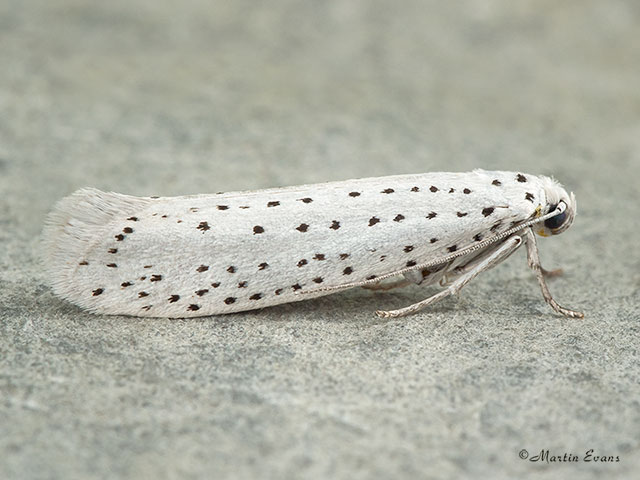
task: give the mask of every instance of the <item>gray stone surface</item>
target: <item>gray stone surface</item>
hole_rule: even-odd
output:
[[[108,2],[4,0],[0,10],[0,479],[185,478],[582,478],[635,478],[640,469],[639,238],[640,108],[640,9],[636,0],[571,2],[490,0],[441,1],[189,1],[173,2],[118,0]],[[243,314],[193,320],[141,319],[90,315],[52,296],[38,262],[38,238],[46,212],[57,199],[85,185],[140,195],[201,193],[411,172],[472,169],[476,167],[553,174],[577,194],[580,214],[567,234],[540,241],[543,264],[567,271],[550,285],[558,301],[587,312],[583,321],[558,318],[544,303],[522,251],[472,284],[459,295],[408,319],[380,320],[372,314],[377,307],[402,307],[432,292],[417,287],[386,295],[357,290],[320,299]],[[533,463],[518,458],[521,450],[618,455],[618,463]]]

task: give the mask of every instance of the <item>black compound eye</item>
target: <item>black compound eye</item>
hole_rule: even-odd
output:
[[[551,218],[547,219],[544,223],[545,227],[551,230],[555,230],[562,226],[566,219],[567,215],[566,216],[566,210],[561,213]],[[558,207],[554,205],[550,210],[552,211]]]

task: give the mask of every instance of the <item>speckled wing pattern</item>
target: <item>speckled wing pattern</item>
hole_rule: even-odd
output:
[[[534,217],[539,207],[547,204],[541,178],[516,172],[491,172],[478,170],[467,173],[434,173],[373,178],[255,191],[177,197],[141,198],[85,188],[60,201],[49,217],[44,232],[45,260],[54,293],[92,312],[157,317],[191,317],[248,310],[328,294],[322,288],[367,281],[414,265],[443,258]],[[306,296],[299,293],[315,290]]]

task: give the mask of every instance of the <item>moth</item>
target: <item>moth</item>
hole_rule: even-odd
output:
[[[369,178],[264,190],[172,197],[138,197],[84,188],[61,200],[47,218],[43,234],[45,268],[55,294],[91,312],[150,317],[194,317],[244,311],[326,295],[356,287],[386,290],[414,284],[443,286],[438,293],[402,309],[376,312],[380,317],[398,317],[412,313],[457,292],[478,275],[503,261],[525,244],[529,265],[534,271],[546,302],[558,313],[580,319],[584,314],[562,307],[552,298],[544,278],[560,271],[547,272],[540,264],[535,234],[545,237],[561,233],[571,226],[576,213],[576,198],[551,178],[515,172],[475,170],[467,173],[432,173]]]

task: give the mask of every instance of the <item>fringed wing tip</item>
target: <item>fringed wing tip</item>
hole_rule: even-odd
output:
[[[144,207],[148,203],[149,199],[102,191],[94,188],[87,187],[78,190],[57,202],[46,218],[41,238],[42,252],[41,258],[48,280],[55,294],[72,301],[78,290],[76,271],[90,255],[93,248],[102,241],[107,233],[110,224],[115,218],[128,216]]]

